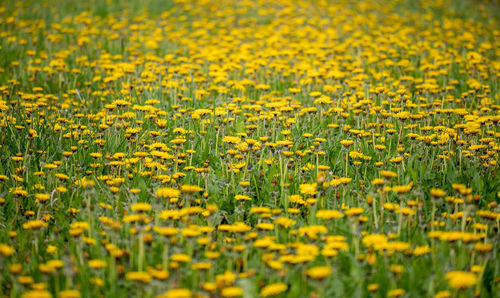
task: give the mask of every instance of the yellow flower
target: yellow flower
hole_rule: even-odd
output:
[[[54,176],[59,179],[61,180],[65,180],[69,179],[69,176],[65,175],[67,174],[60,173],[56,173]]]
[[[49,195],[51,194],[35,194],[35,199],[39,202],[45,202],[49,200],[51,196]]]
[[[446,273],[445,278],[448,282],[451,288],[460,289],[468,288],[474,285],[478,282],[478,279],[475,274],[469,272],[459,271],[451,271],[451,272]]]
[[[7,267],[9,267],[9,271],[13,274],[15,275],[19,274],[22,270],[23,268],[22,264],[16,263],[12,264],[11,264]]]
[[[250,201],[252,200],[251,197],[250,197],[246,195],[235,195],[235,200],[240,201]]]
[[[42,290],[32,290],[24,292],[21,296],[21,298],[51,298],[52,296],[50,292],[44,289],[40,289]]]
[[[265,230],[270,230],[274,229],[274,224],[270,223],[260,223],[256,225],[257,230],[258,229]]]
[[[395,274],[400,274],[402,271],[403,273],[404,267],[401,265],[391,265],[390,267],[390,271]]]
[[[387,297],[399,297],[404,295],[405,294],[405,290],[400,288],[398,288],[396,289],[391,290],[387,293]]]
[[[248,181],[240,181],[239,184],[243,187],[248,187],[250,184],[250,182]]]
[[[373,284],[369,284],[367,287],[368,291],[373,292],[375,292],[379,289],[379,285],[375,283],[371,283]]]
[[[12,191],[13,195],[20,197],[25,197],[28,193],[28,192],[20,187],[16,188],[13,192]]]
[[[181,191],[177,189],[166,187],[168,188],[161,188],[156,191],[156,196],[163,198],[177,198],[181,195],[180,194]]]
[[[392,158],[391,157],[390,162],[392,162],[398,164],[404,160],[404,157],[400,156]]]
[[[493,248],[493,244],[491,243],[486,243],[478,242],[474,244],[474,250],[479,251],[477,252],[485,253],[491,251]]]
[[[0,255],[4,256],[5,257],[9,256],[15,253],[15,252],[14,248],[6,244],[0,243]]]
[[[135,203],[130,206],[130,209],[133,211],[144,212],[149,211],[153,208],[152,207],[150,204],[146,203]]]
[[[212,268],[212,264],[208,262],[200,262],[192,265],[191,268],[195,270],[207,270],[211,268]]]
[[[33,277],[29,276],[19,276],[18,278],[18,282],[23,285],[28,285],[33,283],[34,281]]]
[[[267,297],[277,295],[287,290],[288,286],[286,284],[282,283],[274,283],[264,287],[261,291],[260,294],[261,297]]]
[[[226,287],[228,288],[223,288],[221,294],[224,297],[239,297],[243,295],[243,289],[242,289],[238,287]]]
[[[58,293],[58,297],[63,298],[80,298],[81,296],[80,292],[76,290],[63,290]]]
[[[103,268],[107,266],[107,265],[106,261],[101,260],[97,259],[93,259],[88,262],[89,267],[96,269]]]
[[[203,188],[201,188],[196,185],[189,185],[185,184],[181,186],[181,190],[184,192],[191,194],[198,192],[203,190]]]
[[[179,288],[177,289],[172,289],[161,295],[158,297],[165,298],[190,298],[193,296],[191,290],[187,289]]]
[[[352,145],[354,142],[355,141],[349,140],[341,140],[340,142],[344,147],[348,147]]]
[[[431,196],[436,197],[434,198],[439,198],[443,197],[446,193],[444,190],[435,188],[431,188],[430,192]]]
[[[90,188],[96,183],[92,180],[90,180],[85,177],[81,179],[76,181],[75,184],[84,188]]]
[[[349,217],[356,216],[362,214],[364,211],[364,209],[360,207],[356,207],[354,208],[350,208],[344,212]]]
[[[275,223],[285,228],[289,228],[291,226],[296,224],[296,221],[289,218],[284,217],[280,217],[275,220]]]
[[[369,247],[373,247],[376,249],[381,246],[386,244],[388,240],[386,235],[380,234],[370,234],[363,237],[362,242],[365,246]]]
[[[149,283],[151,280],[151,275],[146,272],[142,271],[133,271],[127,273],[125,278],[128,280],[133,281],[138,281],[144,283]]]
[[[135,189],[130,189],[130,192],[133,194],[137,194],[141,192],[141,189],[139,189],[133,188]]]
[[[148,266],[147,271],[153,278],[160,280],[164,280],[168,278],[169,276],[169,272],[166,270],[158,270]]]
[[[336,210],[318,210],[315,217],[327,220],[325,219],[336,219],[341,218],[345,215],[344,214]]]
[[[220,274],[216,275],[216,283],[220,285],[222,284],[226,284],[227,285],[231,284],[236,280],[236,276],[233,272],[229,271],[226,271],[222,274]]]
[[[43,227],[47,227],[49,225],[45,222],[40,220],[32,220],[23,224],[23,229],[28,230],[34,230],[39,229]]]
[[[397,177],[397,173],[396,173],[392,171],[382,170],[379,172],[381,176],[387,179],[391,179]]]
[[[306,274],[313,279],[324,279],[330,275],[331,273],[331,267],[329,266],[317,266],[311,268],[306,271]]]
[[[241,142],[241,139],[239,137],[229,136],[225,136],[222,141],[226,143],[236,144]]]
[[[441,291],[437,293],[434,297],[435,298],[447,298],[451,297],[451,292],[447,290],[443,291]]]
[[[312,183],[314,184],[303,184],[299,185],[300,190],[301,194],[308,195],[314,196],[317,192],[317,183]]]
[[[160,234],[160,235],[168,237],[176,235],[178,233],[178,229],[174,227],[160,227],[156,226],[152,229],[157,233]]]
[[[391,187],[392,191],[398,194],[403,194],[408,192],[412,189],[413,185],[413,183],[409,183],[408,185],[398,185]]]
[[[428,244],[423,246],[418,246],[413,250],[413,254],[417,256],[423,255],[429,253],[431,250]]]
[[[175,262],[186,263],[190,261],[191,259],[192,258],[188,255],[184,254],[175,254],[171,256],[171,260]]]

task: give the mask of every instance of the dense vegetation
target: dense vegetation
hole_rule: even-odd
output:
[[[5,1],[0,6],[0,296],[11,297],[258,297],[399,297],[498,297],[500,284],[499,237],[500,224],[499,125],[500,29],[497,6],[471,1],[227,1],[46,1]]]

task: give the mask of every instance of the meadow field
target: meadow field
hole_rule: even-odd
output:
[[[500,5],[496,2],[463,0],[321,1],[250,0],[234,1],[139,0],[33,1],[0,1],[0,298],[7,297],[179,297],[500,297],[500,175],[499,171],[500,109]]]

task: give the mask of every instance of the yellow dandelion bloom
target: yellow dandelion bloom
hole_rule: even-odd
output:
[[[457,289],[462,289],[471,287],[477,283],[478,279],[475,274],[469,272],[461,271],[451,271],[451,272],[446,273],[445,278],[448,282],[450,286],[451,287]]]
[[[260,295],[262,297],[267,297],[277,295],[282,293],[287,290],[288,286],[286,284],[282,283],[274,283],[266,286],[261,290]]]
[[[221,293],[222,297],[241,297],[243,294],[243,289],[242,289],[238,287],[226,287],[228,288],[223,288]]]
[[[330,275],[331,273],[331,267],[329,266],[317,266],[311,268],[306,271],[306,274],[313,279],[318,279],[316,280],[324,279]]]

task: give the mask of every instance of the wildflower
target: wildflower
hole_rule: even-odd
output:
[[[391,290],[387,293],[387,297],[400,297],[404,295],[405,294],[405,290],[400,288],[398,288],[396,289]]]
[[[448,298],[452,296],[450,295],[452,295],[450,291],[446,290],[445,291],[441,291],[435,294],[434,298]]]
[[[65,290],[58,292],[58,297],[63,298],[80,298],[81,296],[80,292],[76,290]]]
[[[179,253],[181,254],[175,254],[171,256],[171,260],[175,262],[185,263],[190,262],[191,258],[189,255],[183,254]]]
[[[212,268],[212,264],[207,262],[200,262],[192,265],[191,268],[195,270],[207,270],[211,268]]]
[[[125,278],[130,281],[137,281],[147,284],[145,283],[149,283],[151,280],[151,275],[146,272],[142,271],[131,271],[126,274]]]
[[[275,220],[276,225],[277,224],[285,228],[289,228],[291,226],[296,224],[296,221],[289,218],[284,217],[280,217]]]
[[[239,297],[243,295],[243,289],[242,289],[238,287],[226,287],[228,288],[223,288],[221,293],[222,297]]]
[[[257,230],[258,229],[265,230],[270,230],[274,229],[274,225],[271,223],[260,223],[256,225]]]
[[[156,191],[156,196],[164,198],[178,198],[180,195],[180,190],[179,190],[172,188],[161,188]]]
[[[397,177],[397,174],[396,173],[391,171],[382,170],[379,172],[381,176],[387,179],[391,179]]]
[[[358,207],[354,208],[351,208],[345,211],[345,214],[349,217],[356,216],[361,214],[365,211],[363,210],[365,209]]]
[[[262,297],[267,297],[271,296],[278,295],[287,290],[288,286],[286,284],[282,283],[274,283],[266,286],[261,290],[260,295]]]
[[[35,194],[35,197],[37,201],[42,203],[48,201],[50,198],[51,197],[50,194]]]
[[[345,215],[340,212],[336,210],[318,210],[315,217],[327,220],[325,219],[336,219],[341,218]]]
[[[474,244],[474,250],[479,251],[477,252],[485,253],[491,251],[493,248],[493,244],[491,243],[484,243],[478,242]]]
[[[35,230],[39,229],[43,227],[47,227],[49,225],[45,222],[40,220],[32,220],[23,224],[23,229],[28,230]]]
[[[152,229],[157,233],[160,234],[160,235],[168,237],[176,235],[178,233],[178,229],[174,227],[160,227],[156,226]]]
[[[6,244],[2,243],[0,243],[0,255],[4,256],[5,257],[9,256],[15,253],[15,252],[14,248]]]
[[[242,140],[238,137],[229,136],[225,136],[222,141],[226,143],[235,144],[242,142],[240,141]]]
[[[392,191],[398,194],[403,194],[408,192],[412,189],[413,185],[413,183],[411,183],[407,185],[398,185],[391,187]]]
[[[19,274],[22,270],[23,269],[22,264],[14,263],[16,264],[11,264],[8,266],[9,270],[9,272],[15,275]]]
[[[49,291],[45,290],[46,289],[43,289],[39,290],[30,290],[25,292],[20,296],[23,298],[51,298],[52,296]]]
[[[318,266],[310,268],[306,272],[306,274],[310,277],[314,279],[324,279],[330,275],[331,271],[331,267],[329,266]]]
[[[96,183],[92,180],[90,180],[85,177],[81,179],[76,181],[75,184],[76,185],[80,186],[84,188],[91,188]]]
[[[214,292],[216,290],[217,286],[215,283],[212,283],[208,282],[203,284],[203,289],[208,292]]]
[[[352,145],[354,142],[355,141],[349,140],[341,140],[340,142],[344,147],[348,147]]]
[[[144,212],[149,211],[152,209],[151,205],[147,203],[134,203],[136,204],[132,204],[130,208],[131,208],[132,211]]]
[[[423,246],[418,246],[413,250],[413,254],[417,256],[423,255],[429,253],[431,251],[429,245],[425,245]]]
[[[439,198],[443,197],[446,193],[441,189],[432,188],[430,191],[431,196],[433,196],[435,198]]]
[[[188,193],[188,194],[192,194],[196,192],[203,191],[203,188],[201,188],[195,185],[185,185],[187,184],[183,185],[182,184],[181,189],[182,191]]]
[[[88,262],[89,267],[96,269],[103,268],[107,266],[107,263],[105,261],[97,259],[93,259]]]
[[[368,291],[372,292],[376,292],[379,288],[379,285],[375,283],[372,283],[367,286]]]
[[[402,271],[403,273],[404,267],[401,265],[391,265],[390,267],[390,271],[395,274],[401,274]]]
[[[165,293],[159,296],[159,297],[166,298],[189,298],[193,297],[191,290],[187,289],[179,288],[175,289],[173,289],[169,290]]]
[[[252,200],[249,196],[245,195],[235,195],[235,200],[240,201],[250,201]]]
[[[473,273],[461,271],[449,271],[445,276],[445,278],[448,282],[451,288],[460,289],[468,288],[476,284],[478,281],[477,277]]]
[[[317,183],[312,183],[314,184],[302,184],[299,186],[301,194],[314,196],[317,192]]]
[[[34,281],[32,277],[30,276],[19,276],[17,279],[20,284],[25,285],[33,284]]]
[[[384,247],[388,240],[386,235],[378,234],[370,234],[363,237],[362,242],[365,246],[370,247],[378,248],[380,247]]]

